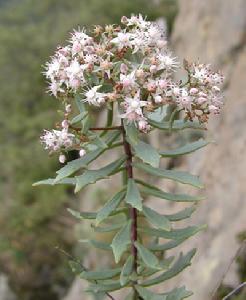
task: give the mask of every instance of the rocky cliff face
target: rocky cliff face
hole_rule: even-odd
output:
[[[225,91],[226,101],[222,116],[213,121],[210,125],[210,138],[217,140],[215,145],[211,145],[205,150],[189,157],[185,162],[193,172],[201,175],[206,187],[207,200],[199,208],[194,221],[208,223],[208,230],[189,243],[189,247],[197,244],[199,252],[191,268],[178,278],[179,283],[184,282],[196,293],[190,299],[206,300],[211,298],[212,291],[215,289],[236,253],[239,246],[236,241],[236,234],[246,229],[246,171],[246,130],[246,91],[245,87],[246,79],[246,0],[231,1],[227,0],[180,0],[180,10],[176,21],[172,39],[174,48],[178,56],[192,61],[198,58],[201,62],[213,64],[224,72],[226,78]],[[236,281],[232,267],[224,280],[230,281]]]

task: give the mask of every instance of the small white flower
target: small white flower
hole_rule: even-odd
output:
[[[105,94],[103,93],[97,92],[101,85],[98,85],[93,87],[85,93],[86,98],[85,101],[90,104],[97,106],[105,102],[105,98],[104,100]]]

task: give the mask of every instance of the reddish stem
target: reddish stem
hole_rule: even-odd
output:
[[[134,269],[136,273],[137,271],[137,248],[135,247],[135,243],[137,240],[137,212],[136,208],[130,207],[129,210],[129,214],[132,222],[131,227],[131,252],[134,259]],[[127,178],[133,178],[132,158],[133,157],[131,149],[131,145],[127,142],[126,137],[126,133],[123,126],[122,125],[123,131],[122,129],[123,137],[123,144],[125,152],[126,156],[127,154],[126,166]]]

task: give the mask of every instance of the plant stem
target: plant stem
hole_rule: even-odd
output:
[[[111,127],[91,127],[90,130],[95,131],[99,131],[106,130],[104,131],[111,130],[121,130],[122,128],[122,126],[113,126]]]
[[[129,215],[132,222],[131,225],[131,253],[134,259],[133,266],[134,271],[137,273],[137,260],[138,254],[136,246],[135,248],[135,243],[137,240],[137,212],[136,208],[130,206],[129,211]],[[126,137],[126,133],[123,124],[123,120],[121,128],[122,126],[123,143],[125,154],[127,155],[126,166],[126,171],[127,179],[132,178],[133,178],[132,158],[133,158],[131,147],[131,145],[127,142]],[[134,295],[133,299],[137,299],[137,293],[133,286],[134,291]]]

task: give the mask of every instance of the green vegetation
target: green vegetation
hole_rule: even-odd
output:
[[[122,1],[106,0],[58,0],[44,0],[40,1],[26,0],[1,0],[0,4],[1,8],[0,17],[0,99],[1,103],[0,116],[0,139],[1,161],[0,178],[1,204],[0,219],[1,233],[0,238],[1,270],[9,274],[11,284],[17,293],[20,300],[43,299],[42,290],[46,290],[45,299],[57,299],[59,293],[53,291],[45,279],[49,276],[51,283],[61,286],[66,286],[72,278],[70,273],[65,267],[66,258],[59,257],[54,248],[57,244],[68,251],[72,248],[71,227],[69,230],[70,234],[66,234],[66,220],[70,218],[65,210],[71,198],[70,191],[63,187],[49,188],[31,188],[32,183],[40,179],[49,177],[58,167],[56,158],[46,159],[47,154],[39,144],[38,138],[44,123],[51,127],[56,120],[55,111],[58,107],[57,101],[45,94],[46,84],[41,73],[41,67],[48,59],[57,44],[65,39],[71,29],[80,25],[102,24],[116,22],[123,14],[138,13],[148,14],[149,18],[153,19],[160,16],[166,16],[170,28],[176,12],[176,1],[162,1],[157,5],[152,4],[150,0],[126,0]],[[32,161],[35,156],[35,165]]]

